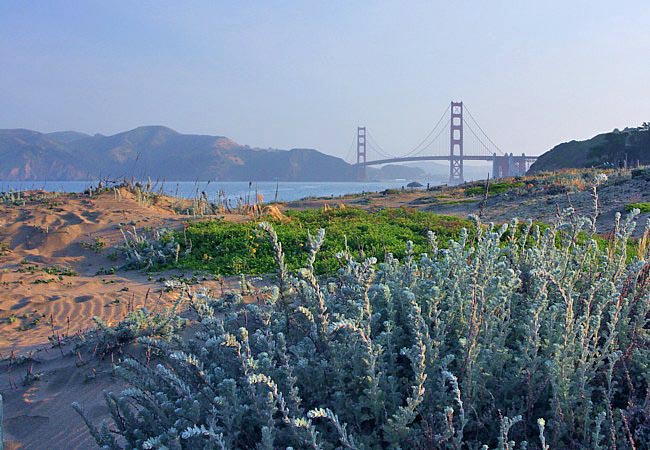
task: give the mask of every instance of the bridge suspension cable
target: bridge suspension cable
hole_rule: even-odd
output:
[[[434,126],[420,142],[400,157],[406,157],[420,155],[434,144],[450,123],[450,119],[439,129],[440,125],[449,112],[450,106],[449,104]],[[387,159],[397,158],[397,156],[384,149],[378,142],[369,130],[367,130],[368,144],[369,148],[375,151],[379,155]],[[430,139],[437,130],[437,133],[434,138],[430,140]],[[353,140],[352,147],[354,144]]]
[[[463,122],[465,126],[469,129],[472,134],[476,139],[480,145],[480,150],[483,150],[483,154],[487,152],[488,155],[492,155],[494,152],[481,138],[474,130],[470,124],[464,119],[463,118]],[[472,147],[475,151],[477,150],[476,146]],[[467,143],[466,141],[465,146],[468,147]]]
[[[352,138],[352,140],[348,148],[348,150],[344,159],[344,161],[349,162],[347,163],[353,164],[354,163],[355,147],[355,143],[357,139],[357,135],[355,133]]]
[[[448,131],[448,127],[452,119],[448,119],[444,126],[440,129],[436,136],[425,146],[415,153],[404,155],[407,156],[416,156],[421,154],[426,150],[430,148],[436,142],[443,132]],[[445,149],[446,152],[449,149]]]
[[[467,112],[469,116],[485,138],[490,142],[496,151],[502,155],[506,154],[491,140],[491,138],[485,132],[481,127],[474,117],[469,109],[465,103],[464,108]],[[482,141],[467,122],[464,123],[469,126],[468,127],[477,138],[481,143]],[[490,149],[484,145],[486,149]]]
[[[437,122],[434,126],[425,137],[422,141],[402,156],[407,157],[412,154],[417,154],[421,153],[421,149],[419,152],[418,150],[433,134],[442,121],[449,111],[450,106],[449,104],[442,114]],[[433,140],[433,141],[423,148],[427,148],[440,136],[440,131]],[[445,129],[444,125],[441,131]]]
[[[393,155],[383,149],[378,143],[368,129],[366,132],[369,138],[368,143],[369,143],[371,148],[381,155],[389,159],[394,158],[395,158],[395,155]]]

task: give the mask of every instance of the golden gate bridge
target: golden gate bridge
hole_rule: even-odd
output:
[[[452,101],[431,131],[415,146],[404,154],[397,156],[385,151],[377,142],[366,127],[357,127],[356,142],[356,163],[352,162],[357,170],[357,179],[362,180],[366,179],[366,167],[371,166],[407,162],[430,161],[449,161],[449,184],[459,184],[464,182],[464,161],[485,161],[492,162],[492,178],[499,178],[523,175],[538,157],[505,153],[493,142],[476,121],[467,107],[461,102]],[[369,159],[369,150],[372,156],[377,159]],[[352,145],[346,159],[351,155]],[[443,124],[444,117],[448,117],[447,121]]]

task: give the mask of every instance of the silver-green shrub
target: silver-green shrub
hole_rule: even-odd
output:
[[[107,354],[124,346],[133,343],[137,339],[143,337],[154,337],[159,340],[169,341],[185,325],[186,320],[179,315],[179,300],[172,307],[166,308],[159,312],[151,312],[144,306],[128,313],[123,320],[112,326],[106,323],[98,317],[94,317],[95,327],[84,339],[89,340],[100,355]]]
[[[402,262],[388,255],[386,262],[356,261],[346,251],[340,254],[341,267],[336,276],[322,281],[313,274],[313,264],[324,241],[324,231],[308,238],[308,266],[294,275],[287,272],[281,246],[271,226],[263,223],[277,252],[278,280],[256,304],[244,304],[237,295],[220,300],[197,294],[192,304],[201,320],[201,330],[179,347],[148,338],[141,341],[158,349],[164,357],[155,367],[130,358],[116,370],[131,386],[119,395],[105,394],[113,422],[98,428],[85,420],[102,448],[234,449],[239,448],[379,449],[570,448],[646,448],[650,443],[650,419],[648,415],[650,268],[647,252],[642,259],[627,257],[627,243],[634,226],[632,218],[617,221],[607,246],[595,239],[591,219],[577,218],[568,211],[557,224],[543,230],[529,223],[497,226],[477,224],[473,238],[466,232],[446,249],[439,248],[434,234],[430,236],[430,253],[417,256],[410,250]]]
[[[181,250],[180,244],[175,239],[174,234],[171,230],[164,228],[155,230],[148,234],[142,231],[139,234],[135,227],[131,230],[125,231],[120,227],[124,239],[124,243],[120,248],[126,260],[123,268],[130,269],[145,269],[178,261]]]

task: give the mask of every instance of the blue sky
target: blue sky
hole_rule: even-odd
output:
[[[44,131],[66,130],[110,134],[148,124],[166,125],[181,132],[223,135],[252,146],[281,148],[310,147],[341,156],[346,154],[357,125],[366,125],[387,151],[398,154],[411,148],[427,134],[452,99],[465,101],[483,128],[503,150],[536,155],[563,141],[586,138],[601,132],[650,120],[650,2],[644,1],[351,1],[230,1],[51,1],[5,0],[0,3],[0,128],[22,127]]]

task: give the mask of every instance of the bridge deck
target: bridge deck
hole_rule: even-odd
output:
[[[442,156],[426,156],[404,157],[371,161],[363,162],[355,165],[362,166],[369,166],[405,162],[430,161],[450,161],[452,158],[449,154]],[[454,160],[460,159],[467,161],[486,161],[490,162],[493,161],[493,156],[481,156],[463,155],[462,158],[459,156],[453,158]],[[538,158],[534,156],[525,156],[527,161],[534,161]],[[513,155],[516,158],[521,158],[521,156]]]

